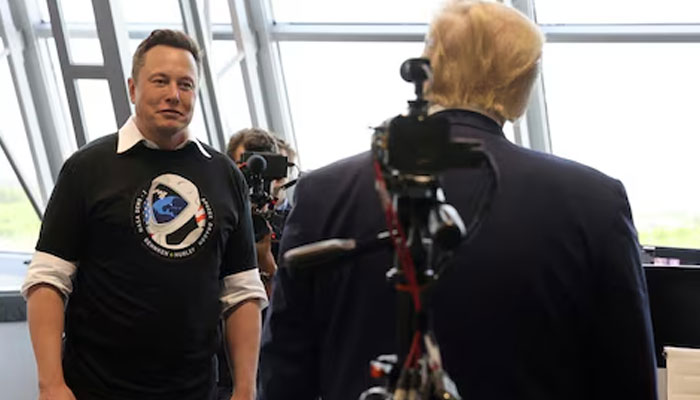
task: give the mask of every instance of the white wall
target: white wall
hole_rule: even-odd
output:
[[[38,394],[35,363],[30,341],[28,327],[26,322],[0,322],[0,398],[10,400],[37,400]]]

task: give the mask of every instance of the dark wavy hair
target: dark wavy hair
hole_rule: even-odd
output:
[[[132,68],[131,75],[132,79],[136,80],[140,69],[145,63],[145,54],[152,48],[158,45],[164,45],[189,51],[193,56],[196,62],[198,73],[201,69],[201,59],[202,55],[199,47],[195,41],[188,35],[182,31],[166,29],[156,29],[150,33],[150,35],[139,44],[133,56],[132,63]]]

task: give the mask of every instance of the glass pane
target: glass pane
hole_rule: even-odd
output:
[[[252,126],[250,115],[240,64],[238,62],[226,71],[218,76],[218,96],[220,111],[223,117],[226,136],[227,137],[243,128],[248,128]]]
[[[181,12],[178,0],[122,0],[123,13],[124,21],[129,24],[136,23],[146,23],[151,25],[156,24],[174,24],[179,25],[174,27],[168,25],[167,28],[182,29],[182,19]]]
[[[63,157],[67,159],[77,148],[71,117],[68,105],[66,92],[57,51],[55,39],[51,37],[46,39],[39,39],[40,47],[44,59],[47,60],[47,68],[43,71],[47,74],[46,78],[49,83],[49,88],[53,94],[55,109],[59,115],[57,117],[63,125],[63,131],[67,133],[63,137],[59,137],[59,141]]]
[[[32,0],[39,4],[40,15],[42,22],[50,22],[50,14],[48,8],[47,2],[42,0]]]
[[[99,65],[103,64],[102,54],[97,32],[93,8],[91,0],[71,0],[57,3],[61,6],[66,30],[69,52],[69,57],[72,63],[77,64],[95,64]]]
[[[241,129],[251,127],[251,121],[240,63],[235,61],[236,47],[235,41],[221,41],[217,40],[212,43],[211,50],[212,66],[213,72],[217,78],[217,93],[219,104],[219,109],[223,118],[226,138]]]
[[[203,143],[211,144],[208,138],[204,117],[203,110],[201,101],[199,101],[199,95],[198,98],[196,108],[192,119],[189,127],[190,129],[190,134],[192,134]]]
[[[651,0],[599,0],[577,1],[547,0],[535,0],[536,16],[539,23],[551,24],[559,23],[700,23],[700,3],[696,0],[666,0],[662,2]]]
[[[700,187],[697,183],[700,169],[696,150],[700,147],[700,137],[687,118],[697,114],[697,94],[700,89],[700,81],[693,79],[700,67],[700,44],[680,44],[548,44],[545,48],[543,71],[553,152],[558,155],[582,162],[622,181],[626,188],[642,244],[700,248]]]
[[[63,0],[58,3],[60,5],[63,17],[65,23],[90,24],[94,29],[95,25],[95,21],[92,0]]]
[[[8,63],[4,60],[0,59],[0,93],[4,94],[0,98],[0,107],[3,117],[0,121],[0,135],[12,156],[15,163],[19,169],[26,184],[27,184],[35,199],[40,200],[38,181],[24,124]]]
[[[79,38],[71,37],[70,42],[70,48],[71,60],[73,64],[103,65],[103,60],[100,42],[98,38]]]
[[[115,119],[109,86],[107,81],[103,79],[81,79],[76,81],[77,89],[80,100],[85,127],[87,134],[87,140],[91,141],[100,137],[116,132],[118,128]]]
[[[209,0],[209,12],[210,22],[214,24],[231,24],[231,15],[228,0]]]
[[[423,49],[423,43],[365,43],[289,42],[280,44],[284,72],[299,154],[299,160],[304,169],[314,169],[341,158],[369,149],[372,129],[385,120],[405,111],[407,107],[407,100],[414,98],[412,85],[402,80],[399,74],[400,65],[407,58],[421,56]]]
[[[0,151],[0,251],[29,252],[33,251],[39,233],[40,221],[36,213],[21,186],[17,180],[11,167],[2,151]]]
[[[371,0],[338,1],[318,0],[272,0],[274,19],[280,22],[338,23],[364,22],[369,23],[428,23],[434,14],[444,2],[444,0],[385,0],[379,1]]]
[[[503,126],[503,131],[506,138],[513,143],[516,143],[514,124],[508,121],[507,120]]]

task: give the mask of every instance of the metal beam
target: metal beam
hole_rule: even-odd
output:
[[[540,25],[549,43],[677,43],[700,42],[700,24],[571,24],[567,25]]]
[[[68,76],[71,80],[84,79],[107,79],[108,73],[103,65],[99,65],[73,64],[64,67],[63,73],[64,77]]]
[[[106,1],[102,0],[92,0],[97,29],[103,56],[103,67],[104,77],[108,81],[114,112],[117,127],[121,127],[132,114],[126,81],[129,75],[128,37],[121,13],[121,2],[117,0]]]
[[[181,23],[128,23],[125,24],[129,39],[144,39],[155,29],[169,29],[178,30],[182,29]],[[68,32],[72,38],[81,38],[96,39],[97,35],[93,26],[85,23],[71,24]],[[235,40],[233,30],[230,24],[213,24],[210,28],[213,40]],[[50,23],[46,22],[41,22],[34,25],[35,34],[39,37],[44,38],[52,38],[52,31]]]
[[[549,153],[551,152],[551,141],[546,103],[545,90],[544,83],[540,73],[533,87],[526,113],[524,117],[516,123],[514,127],[516,136],[520,145],[526,146],[532,149]],[[535,12],[533,0],[512,0],[512,5],[533,20],[535,20]],[[527,140],[525,140],[523,133],[527,133]]]
[[[268,123],[274,133],[281,137],[298,149],[291,116],[278,43],[273,37],[274,27],[270,0],[245,0],[250,14],[251,27],[257,38],[258,51],[257,58],[263,93],[268,119]],[[303,155],[298,154],[298,163],[300,166]]]
[[[62,68],[65,88],[76,140],[77,147],[81,147],[86,144],[87,138],[80,97],[76,85],[75,76],[71,75],[71,65],[69,43],[61,8],[62,0],[47,0],[51,21],[51,26],[56,45],[59,60]]]
[[[555,43],[673,43],[700,42],[700,24],[540,24],[541,28],[545,34],[548,42]],[[272,40],[281,41],[357,41],[361,42],[414,41],[422,41],[427,29],[427,25],[419,24],[314,24],[276,23],[270,28]],[[127,25],[129,39],[143,39],[156,27],[178,29],[179,24],[156,24],[132,23]],[[227,24],[215,24],[210,28],[214,40],[235,40],[234,30]],[[93,26],[84,24],[70,26],[70,35],[74,38],[96,38]],[[39,37],[47,38],[52,36],[51,26],[48,22],[34,25],[35,34]],[[523,0],[512,0],[516,5]]]
[[[248,14],[243,0],[228,0],[229,7],[238,53],[242,55],[241,64],[241,69],[251,121],[253,126],[268,130],[268,118],[263,95],[261,78],[258,69],[257,57],[258,49],[255,36],[250,26]]]
[[[3,152],[20,185],[27,196],[35,212],[40,220],[44,219],[42,209],[39,205],[35,197],[25,180],[21,171],[18,167],[16,163],[12,154],[7,147],[2,137],[2,135],[0,132],[0,149]]]
[[[277,41],[331,41],[362,42],[423,42],[429,26],[425,24],[306,24],[284,23],[276,23],[270,27],[271,39]]]

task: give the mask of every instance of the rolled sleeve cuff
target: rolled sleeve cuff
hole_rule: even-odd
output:
[[[73,289],[72,278],[77,270],[77,264],[45,252],[36,251],[31,260],[24,283],[21,288],[21,294],[26,299],[30,288],[38,284],[47,284],[56,288],[63,295],[64,299],[69,296]]]
[[[222,313],[226,313],[230,309],[247,300],[257,300],[262,310],[268,306],[268,301],[264,286],[262,282],[257,268],[247,270],[224,277],[222,284],[220,300],[222,304]]]

